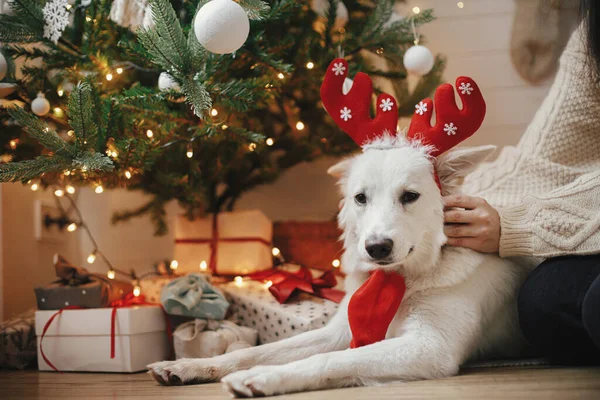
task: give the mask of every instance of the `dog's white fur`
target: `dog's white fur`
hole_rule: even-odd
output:
[[[149,365],[150,373],[162,384],[200,383],[222,379],[224,388],[236,396],[249,397],[357,385],[373,385],[388,382],[439,378],[456,374],[463,363],[474,359],[515,356],[521,348],[523,341],[518,328],[516,309],[516,292],[529,271],[499,257],[445,245],[442,197],[433,177],[434,164],[446,194],[457,192],[465,175],[494,150],[493,146],[455,150],[433,161],[428,155],[428,148],[398,137],[385,136],[365,146],[362,154],[341,162],[330,169],[330,173],[339,177],[344,200],[338,223],[342,226],[345,251],[342,262],[346,275],[346,295],[337,313],[326,327],[277,342],[206,359],[186,359]],[[386,340],[356,349],[349,349],[351,335],[347,318],[347,306],[350,296],[368,278],[368,272],[378,268],[400,272],[406,278],[407,290],[403,301],[387,332]],[[389,238],[393,239],[392,263],[384,266],[374,263],[365,250],[365,242],[374,238]],[[402,205],[399,198],[406,189],[422,195],[414,203]],[[357,193],[365,193],[367,205],[358,204],[354,198]]]

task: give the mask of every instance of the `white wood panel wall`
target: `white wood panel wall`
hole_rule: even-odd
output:
[[[401,8],[408,15],[416,5],[422,9],[433,8],[437,19],[419,30],[425,37],[424,43],[434,54],[441,53],[447,57],[447,66],[443,77],[452,84],[457,76],[464,75],[473,77],[482,90],[488,106],[487,116],[480,131],[467,141],[467,145],[494,144],[500,146],[516,144],[544,98],[549,89],[552,78],[539,86],[532,86],[522,79],[513,67],[510,57],[510,41],[515,5],[514,0],[463,0],[464,8],[459,8],[455,0],[408,0],[406,5]]]

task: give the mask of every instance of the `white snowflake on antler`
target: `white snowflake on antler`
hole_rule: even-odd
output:
[[[344,107],[344,108],[340,110],[340,118],[347,122],[348,120],[352,118],[351,111],[351,110],[346,107]]]
[[[394,104],[391,99],[387,98],[384,99],[383,98],[380,104],[380,108],[381,108],[383,112],[391,111],[393,107],[393,103]]]
[[[68,0],[51,0],[45,4],[43,10],[44,22],[44,32],[43,37],[50,40],[56,44],[61,36],[64,30],[69,23],[69,11],[67,10]]]
[[[457,131],[458,128],[451,122],[450,123],[446,123],[444,127],[444,132],[446,132],[448,136],[455,135],[456,135]]]
[[[341,75],[343,75],[346,68],[343,64],[343,63],[339,62],[341,63],[334,63],[332,70],[335,74],[336,76]]]
[[[474,89],[471,85],[472,84],[468,82],[466,83],[464,82],[460,84],[459,89],[463,95],[465,94],[470,95]]]
[[[427,103],[426,103],[422,101],[415,105],[416,113],[416,114],[423,115],[424,115],[425,112],[427,112]]]

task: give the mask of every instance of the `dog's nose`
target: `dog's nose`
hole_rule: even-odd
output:
[[[367,252],[371,258],[377,260],[381,260],[387,258],[390,254],[392,250],[393,246],[393,240],[389,239],[380,240],[371,242],[367,241],[365,247]]]

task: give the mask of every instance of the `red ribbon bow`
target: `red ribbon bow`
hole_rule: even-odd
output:
[[[115,359],[116,315],[116,313],[119,308],[124,308],[142,305],[160,306],[164,314],[165,318],[167,334],[169,339],[169,343],[172,343],[172,326],[167,314],[162,305],[153,303],[147,302],[144,295],[135,296],[133,293],[129,293],[124,297],[111,303],[112,310],[111,315],[111,327],[110,342],[111,346],[110,353],[110,358]],[[40,352],[45,362],[55,371],[60,372],[56,366],[48,359],[43,350],[42,342],[47,331],[56,317],[66,310],[80,310],[85,308],[77,306],[68,306],[59,310],[50,317],[44,326],[40,340]]]
[[[327,271],[318,278],[313,278],[312,274],[309,268],[303,266],[297,272],[291,272],[276,268],[274,268],[249,275],[250,279],[261,281],[270,281],[273,283],[268,289],[281,304],[285,303],[293,293],[297,290],[312,294],[319,297],[340,303],[346,292],[332,288],[338,283],[333,271]]]
[[[246,237],[226,238],[222,238],[219,236],[218,223],[218,214],[214,214],[212,220],[212,233],[211,238],[206,239],[202,238],[176,239],[174,244],[209,244],[210,248],[209,269],[213,274],[217,274],[217,267],[218,245],[219,242],[258,242],[270,247],[271,243],[263,238],[259,237]]]

